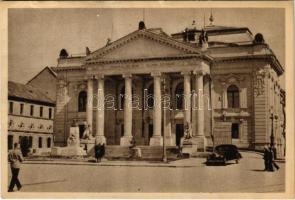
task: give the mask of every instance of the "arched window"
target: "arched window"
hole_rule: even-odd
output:
[[[230,85],[227,90],[227,96],[228,104],[228,108],[239,108],[240,105],[239,100],[239,88],[235,85]]]
[[[86,112],[87,100],[87,93],[86,91],[82,91],[79,93],[78,102],[78,112]]]
[[[180,109],[179,110],[183,109],[183,96],[184,92],[183,83],[179,83],[176,87],[175,92],[175,101],[176,109]]]

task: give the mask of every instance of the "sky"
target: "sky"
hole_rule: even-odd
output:
[[[199,8],[153,8],[141,9],[137,8],[133,9],[128,8],[122,9],[94,9],[9,9],[8,14],[8,76],[9,80],[22,83],[26,83],[46,66],[56,66],[60,50],[64,48],[71,54],[78,54],[85,53],[86,46],[92,51],[104,47],[109,37],[113,41],[130,33],[138,29],[138,21],[144,19],[147,28],[157,28],[161,27],[166,33],[171,34],[181,31],[190,25],[194,19],[197,23],[197,27],[203,27],[205,17],[205,24],[209,25],[209,18],[211,9],[214,17],[214,25],[241,27],[248,27],[253,34],[262,33],[266,42],[274,52],[284,68],[285,62],[285,20],[284,9],[274,8],[232,8],[228,9],[222,8],[209,9]]]

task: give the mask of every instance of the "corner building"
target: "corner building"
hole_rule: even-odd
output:
[[[280,85],[279,78],[285,71],[270,48],[264,41],[262,34],[253,35],[249,29],[244,27],[224,27],[210,24],[201,30],[194,27],[188,28],[181,32],[169,35],[160,28],[145,28],[144,23],[140,22],[139,29],[115,41],[109,42],[103,47],[90,53],[88,47],[84,56],[70,56],[63,48],[57,66],[53,68],[57,75],[57,97],[55,117],[55,142],[61,145],[66,143],[70,126],[74,119],[78,124],[81,138],[86,125],[90,125],[94,137],[98,140],[105,141],[107,145],[129,145],[132,136],[138,145],[162,146],[164,135],[167,146],[177,146],[187,129],[198,145],[198,149],[202,151],[211,146],[223,143],[232,143],[241,148],[262,149],[265,144],[270,144],[272,136],[279,155],[283,156],[285,143],[284,130],[284,109],[282,97],[284,92]],[[158,103],[161,98],[169,96],[171,109],[163,109],[164,103]],[[152,95],[155,101],[149,101],[148,95]],[[141,108],[133,110],[130,105]],[[105,100],[104,107],[98,106]],[[143,105],[147,103],[148,109]],[[271,116],[276,116],[272,121]],[[133,100],[130,96],[136,96]],[[273,133],[271,131],[273,121]]]

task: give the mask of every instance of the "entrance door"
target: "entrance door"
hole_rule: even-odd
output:
[[[184,135],[184,128],[183,124],[176,124],[176,145],[179,146],[181,139]]]
[[[237,123],[232,123],[231,131],[232,139],[239,139],[239,124]]]
[[[149,142],[150,140],[150,139],[153,135],[153,124],[149,124],[148,133],[149,140],[148,138]]]
[[[20,145],[21,151],[24,157],[26,157],[28,154],[30,145],[29,142],[29,138],[26,136],[22,136],[24,137],[20,137],[20,143],[19,141]]]
[[[79,134],[80,140],[83,136],[83,134],[85,130],[85,125],[81,124],[83,125],[79,125]]]

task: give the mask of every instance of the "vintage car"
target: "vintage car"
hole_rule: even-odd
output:
[[[226,165],[227,161],[234,160],[237,164],[239,161],[242,157],[238,150],[236,146],[231,144],[223,144],[215,147],[213,153],[208,156],[206,161],[206,165]]]

